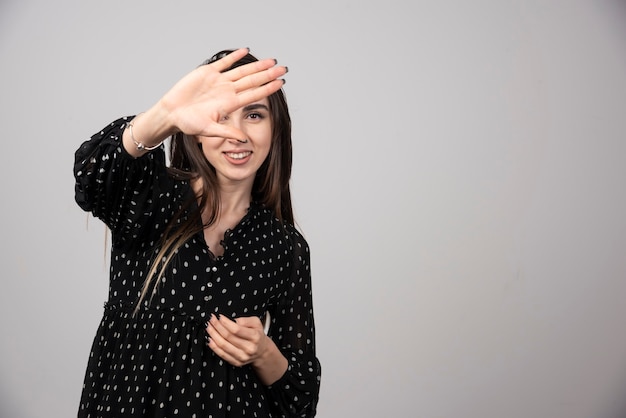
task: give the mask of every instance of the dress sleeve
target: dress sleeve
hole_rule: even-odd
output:
[[[293,262],[291,278],[286,289],[275,310],[271,315],[271,322],[268,334],[274,341],[288,360],[288,369],[280,379],[269,387],[270,393],[282,417],[315,417],[319,395],[321,376],[321,366],[315,352],[315,329],[313,312],[309,248],[307,242],[293,227],[291,231],[293,250]]]
[[[145,234],[155,228],[147,228],[146,220],[152,216],[160,191],[159,183],[167,180],[164,150],[160,148],[135,159],[122,146],[122,134],[131,117],[124,117],[113,122],[83,143],[75,153],[74,169],[75,185],[75,200],[82,209],[90,212],[105,223],[112,232],[112,244],[119,246],[130,245]]]

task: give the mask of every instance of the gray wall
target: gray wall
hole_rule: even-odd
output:
[[[294,119],[295,161],[293,184],[297,219],[311,246],[319,356],[324,366],[319,417],[522,418],[615,418],[626,409],[626,335],[624,329],[626,282],[626,3],[606,0],[500,1],[386,1],[266,2],[2,0],[0,4],[0,120],[2,128],[2,290],[0,294],[0,417],[66,417],[75,415],[91,341],[98,325],[107,288],[107,237],[101,224],[78,209],[73,200],[72,155],[80,143],[116,117],[145,110],[180,77],[219,48],[249,46],[259,57],[276,57],[290,68],[286,90]]]

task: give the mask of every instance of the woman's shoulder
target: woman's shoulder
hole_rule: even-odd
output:
[[[261,224],[268,227],[274,233],[278,233],[283,235],[291,241],[292,243],[302,245],[307,245],[307,242],[301,230],[293,223],[282,221],[277,217],[274,211],[257,203],[252,203],[250,210],[253,214],[252,217],[260,221]]]

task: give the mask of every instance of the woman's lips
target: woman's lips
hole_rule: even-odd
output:
[[[223,153],[226,159],[231,163],[236,165],[245,164],[250,158],[253,152],[249,151],[235,151],[233,152],[225,152]]]

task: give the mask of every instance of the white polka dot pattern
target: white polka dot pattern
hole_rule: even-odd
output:
[[[192,195],[188,182],[174,179],[167,171],[162,148],[134,160],[121,146],[120,137],[127,119],[122,117],[84,143],[75,154],[76,203],[105,222],[112,232],[109,298],[90,353],[78,417],[246,417],[315,416],[322,368],[315,354],[315,339],[308,244],[292,225],[282,225],[270,211],[254,203],[243,220],[224,237],[224,254],[216,259],[207,248],[202,233],[197,234],[178,250],[153,298],[144,302],[136,315],[132,312],[156,248],[168,222]],[[290,363],[286,374],[269,388],[261,384],[251,367],[235,367],[218,358],[206,345],[205,323],[211,313],[219,313],[228,317],[257,316],[263,319],[268,311],[271,319],[268,332]]]

